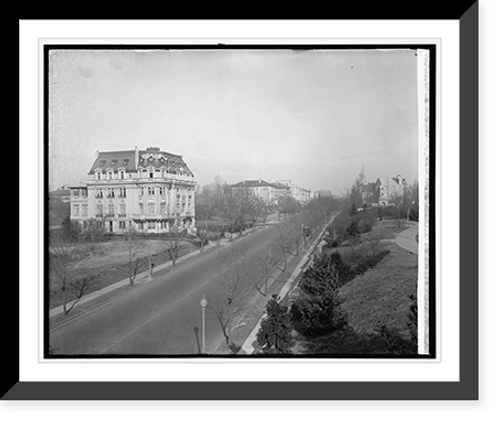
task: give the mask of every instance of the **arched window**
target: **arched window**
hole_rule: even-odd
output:
[[[166,212],[166,202],[167,201],[163,200],[160,203],[160,214],[165,214]]]
[[[148,214],[150,215],[154,215],[156,213],[156,209],[155,202],[153,201],[148,201]]]

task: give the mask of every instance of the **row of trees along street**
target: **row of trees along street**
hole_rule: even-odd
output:
[[[227,346],[232,353],[237,353],[241,346],[235,342],[233,334],[235,329],[246,324],[247,312],[252,309],[255,297],[264,297],[269,299],[269,286],[282,274],[289,276],[287,265],[290,257],[299,255],[310,239],[321,230],[338,207],[338,201],[332,197],[315,199],[304,205],[295,204],[295,212],[283,213],[284,220],[277,225],[273,244],[266,250],[262,251],[256,256],[249,257],[244,251],[233,248],[228,255],[220,258],[217,281],[220,285],[216,296],[207,298],[210,308],[214,313],[218,321]],[[277,249],[279,254],[274,254]]]

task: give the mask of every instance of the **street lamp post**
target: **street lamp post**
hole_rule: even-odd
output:
[[[202,354],[205,354],[205,310],[208,302],[207,301],[204,296],[203,296],[200,302],[201,307],[202,311]]]

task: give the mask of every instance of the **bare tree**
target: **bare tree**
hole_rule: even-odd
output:
[[[124,274],[128,278],[131,285],[134,283],[136,278],[139,273],[146,269],[147,263],[144,259],[143,251],[145,246],[145,243],[140,234],[132,228],[125,232],[123,237],[126,249],[126,256],[122,265],[118,267],[120,272]]]
[[[64,313],[67,313],[68,294],[67,290],[72,271],[77,262],[78,262],[74,247],[61,239],[52,239],[50,250],[50,267],[59,285],[59,290],[62,296]]]
[[[166,252],[171,261],[173,266],[175,266],[177,261],[180,256],[180,253],[182,248],[182,244],[184,237],[184,232],[181,228],[176,225],[174,225],[166,235],[166,239],[167,247]]]
[[[272,275],[272,271],[279,265],[279,260],[274,256],[270,250],[262,253],[254,260],[258,269],[257,275],[253,276],[252,281],[252,286],[263,296],[267,296],[268,292],[269,282]]]
[[[293,233],[291,229],[290,224],[286,223],[282,223],[278,225],[277,232],[275,239],[277,244],[283,255],[284,262],[282,271],[286,272],[287,268],[287,256],[290,252],[291,247],[294,241]]]
[[[232,334],[235,327],[239,320],[243,315],[247,307],[246,300],[245,300],[251,291],[251,285],[248,281],[248,270],[243,255],[235,253],[234,249],[228,258],[221,259],[218,278],[220,288],[216,297],[209,301],[212,310],[216,316],[222,330],[223,335],[227,344],[234,353],[238,348],[232,340]]]
[[[91,243],[101,242],[105,233],[105,217],[103,217],[98,219],[94,218],[87,220],[86,225],[86,229],[82,231],[82,232]]]
[[[202,222],[198,224],[196,234],[198,241],[199,239],[199,243],[198,245],[200,253],[202,253],[206,244],[208,243],[208,234],[206,228],[206,222]]]
[[[52,239],[50,250],[50,269],[55,276],[59,284],[59,291],[62,297],[63,307],[63,311],[66,315],[75,307],[77,303],[89,289],[95,285],[99,275],[92,275],[73,280],[75,268],[81,260],[81,250],[77,245],[73,245],[60,239]]]
[[[85,294],[92,288],[96,285],[101,275],[97,274],[83,277],[65,284],[62,288],[70,304],[68,308],[66,302],[64,302],[63,310],[66,315],[71,311]]]
[[[256,220],[260,222],[263,226],[264,229],[266,226],[266,222],[269,216],[270,212],[269,206],[264,200],[260,198],[256,198],[255,209],[256,216]]]

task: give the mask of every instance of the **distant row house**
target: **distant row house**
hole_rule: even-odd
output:
[[[166,152],[154,147],[143,150],[97,151],[95,159],[88,174],[89,178],[80,185],[70,187],[71,220],[79,224],[83,231],[93,223],[111,233],[122,233],[132,228],[144,233],[161,233],[170,231],[174,227],[195,232],[195,200],[194,189],[196,184],[193,174],[181,156]]]
[[[303,204],[310,200],[310,191],[299,187],[296,185],[292,184],[290,180],[268,181],[261,179],[257,179],[253,180],[244,180],[235,184],[231,185],[231,189],[235,191],[247,189],[251,191],[257,197],[261,199],[268,204],[277,204],[277,203],[281,197],[288,196],[292,197]]]

